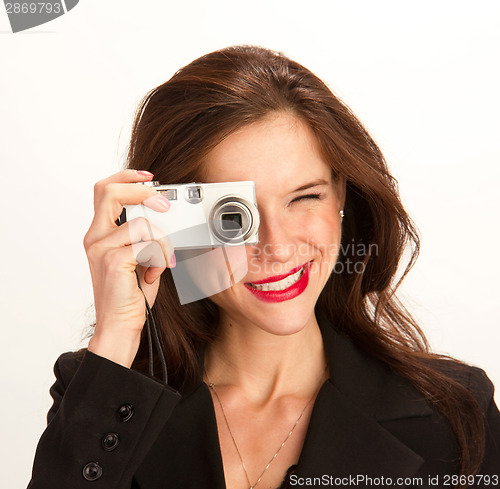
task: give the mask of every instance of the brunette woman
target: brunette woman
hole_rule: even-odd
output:
[[[139,108],[133,129],[127,169],[95,184],[95,216],[84,241],[92,276],[96,313],[95,331],[86,350],[62,355],[56,364],[49,423],[38,445],[30,488],[156,488],[258,489],[313,485],[403,485],[413,487],[500,485],[500,415],[493,399],[493,387],[483,371],[430,352],[423,333],[395,296],[397,286],[413,264],[419,249],[418,235],[398,196],[396,185],[376,144],[350,110],[310,71],[279,53],[256,47],[236,46],[205,55],[178,71],[170,80],[150,92]],[[148,240],[146,231],[131,239],[129,224],[116,225],[124,205],[142,203],[159,212],[170,212],[168,202],[148,185],[135,185],[153,179],[163,183],[255,181],[260,223],[258,244],[247,246],[248,273],[229,289],[192,303],[180,305],[172,275],[177,256],[168,239],[153,242],[153,251],[165,261],[140,266],[132,246]],[[145,328],[146,319],[155,321],[168,373],[168,386],[150,376],[149,329]],[[400,264],[407,249],[410,262]],[[163,365],[155,363],[152,370],[159,372]]]

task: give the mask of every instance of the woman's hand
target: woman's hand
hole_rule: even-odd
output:
[[[96,314],[96,328],[88,346],[89,351],[127,367],[131,366],[139,346],[141,332],[146,318],[146,310],[144,296],[137,284],[136,267],[142,289],[151,307],[157,295],[161,274],[167,266],[171,267],[175,266],[175,258],[170,241],[162,232],[150,224],[146,219],[138,218],[119,226],[115,222],[119,217],[125,204],[134,205],[142,203],[155,211],[166,212],[170,206],[167,199],[161,196],[151,187],[133,183],[150,181],[154,177],[151,173],[132,170],[124,170],[98,182],[94,188],[94,217],[91,225],[83,240],[89,264],[92,279]]]

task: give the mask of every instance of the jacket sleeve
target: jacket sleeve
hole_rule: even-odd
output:
[[[486,476],[487,475],[494,479],[498,485],[500,482],[500,413],[498,408],[495,403],[494,399],[492,397],[486,415],[486,444],[485,457],[480,471],[479,472]]]
[[[135,471],[155,440],[160,430],[171,414],[180,397],[175,391],[140,373],[124,367],[86,350],[82,359],[77,358],[78,353],[67,353],[60,356],[54,367],[56,381],[50,391],[54,402],[48,414],[48,425],[41,437],[37,447],[29,489],[99,489],[131,489],[132,478]]]
[[[488,481],[485,485],[493,484],[496,480],[496,485],[500,484],[500,413],[494,399],[494,388],[493,384],[484,371],[478,368],[472,368],[470,373],[469,384],[471,391],[475,396],[484,414],[485,422],[485,432],[486,438],[484,458],[480,469],[478,473],[486,477]]]

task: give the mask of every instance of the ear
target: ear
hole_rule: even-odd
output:
[[[344,209],[346,192],[346,179],[344,176],[334,175],[334,188],[339,204],[339,211]]]

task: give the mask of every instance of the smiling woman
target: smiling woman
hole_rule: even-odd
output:
[[[500,415],[494,402],[492,384],[481,370],[429,352],[424,334],[394,295],[396,288],[416,258],[419,244],[416,231],[398,196],[396,185],[375,142],[348,108],[310,71],[279,53],[256,47],[237,46],[205,55],[178,71],[170,80],[150,92],[139,108],[132,133],[128,169],[95,185],[95,216],[84,241],[92,276],[96,309],[95,331],[86,350],[62,355],[56,364],[49,424],[38,445],[30,488],[79,488],[96,479],[112,488],[284,488],[305,481],[368,477],[394,485],[399,478],[414,481],[419,487],[499,484],[500,466]],[[260,220],[258,243],[245,246],[248,269],[242,280],[210,297],[181,306],[170,269],[177,265],[169,239],[153,241],[164,265],[142,266],[132,248],[140,242],[131,238],[129,222],[119,227],[116,222],[125,204],[143,204],[159,212],[169,212],[170,203],[149,186],[130,184],[153,180],[165,183],[254,181]],[[149,329],[144,327],[150,304],[169,374],[169,386],[150,378]],[[399,263],[408,249],[411,261]]]
[[[343,207],[345,183],[341,178],[336,183],[330,167],[322,158],[313,133],[305,123],[288,113],[274,113],[265,118],[233,133],[212,150],[204,160],[204,177],[208,182],[245,180],[250,175],[255,183],[260,216],[259,245],[247,249],[249,260],[249,272],[243,281],[211,298],[221,313],[219,323],[227,323],[229,313],[235,324],[242,324],[246,330],[256,326],[275,334],[294,333],[316,321],[313,312],[314,306],[334,267],[341,240],[341,211]],[[283,322],[283,314],[289,314],[290,320]]]

